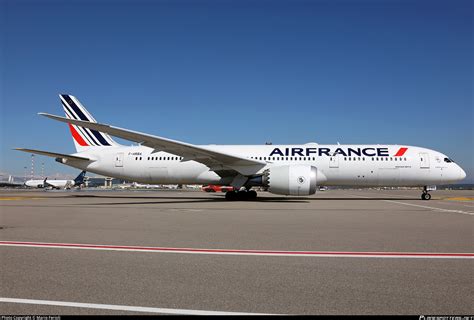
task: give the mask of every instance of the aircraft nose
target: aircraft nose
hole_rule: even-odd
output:
[[[459,180],[463,180],[466,176],[466,174],[464,170],[460,167],[459,168]]]

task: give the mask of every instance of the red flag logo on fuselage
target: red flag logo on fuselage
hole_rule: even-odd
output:
[[[394,156],[396,157],[400,157],[403,156],[408,149],[409,148],[403,147],[401,148],[400,148]]]

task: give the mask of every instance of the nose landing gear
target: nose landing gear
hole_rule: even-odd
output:
[[[425,192],[423,192],[421,196],[422,200],[429,200],[431,199],[431,195],[429,193]]]
[[[423,191],[421,197],[422,200],[429,200],[431,199],[431,195],[428,193],[429,191],[427,187],[425,186],[423,189]]]

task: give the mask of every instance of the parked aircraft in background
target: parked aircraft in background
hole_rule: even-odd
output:
[[[23,183],[17,182],[14,181],[14,177],[11,175],[10,174],[7,181],[0,180],[0,187],[20,187],[24,185]]]
[[[83,184],[86,171],[82,171],[74,180],[54,180],[46,178],[43,180],[29,180],[25,182],[25,185],[29,187],[36,188],[40,188],[63,189],[69,189],[75,186],[79,186]]]
[[[77,152],[73,154],[66,154],[30,149],[17,149],[26,152],[49,156],[66,165],[106,176],[151,184],[199,184],[230,185],[240,191],[230,191],[226,193],[226,199],[231,200],[256,198],[257,193],[250,189],[255,186],[266,187],[270,193],[285,195],[304,196],[314,194],[319,186],[400,186],[423,187],[422,199],[427,200],[431,198],[429,192],[434,185],[454,183],[463,179],[467,175],[451,158],[440,152],[425,148],[403,145],[321,145],[314,143],[299,145],[196,145],[104,124],[98,123],[76,98],[70,95],[59,95],[66,117],[62,117],[43,113],[39,114],[55,120],[68,123]],[[140,143],[140,146],[124,146],[115,142],[109,135]]]

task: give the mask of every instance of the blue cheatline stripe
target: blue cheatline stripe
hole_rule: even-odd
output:
[[[90,146],[94,146],[98,144],[96,143],[91,142],[90,138],[86,133],[83,127],[81,127],[74,125],[71,124],[81,136],[89,145]],[[63,104],[64,110],[66,114],[66,116],[70,119],[77,119],[75,115],[71,113],[71,111]]]
[[[87,139],[88,136],[88,141],[89,141],[91,145],[100,145],[93,137],[86,128],[78,126],[76,126],[83,134]],[[73,119],[78,120],[77,118],[68,106],[62,100],[61,102],[62,104],[65,109],[66,110],[68,111],[71,117],[73,117]],[[92,143],[90,142],[91,140],[92,142]]]
[[[88,142],[90,146],[94,146],[98,143],[93,140],[91,141],[90,137],[85,130],[85,128],[79,126],[73,125],[72,125],[80,134],[84,140]],[[61,100],[61,102],[62,104],[67,117],[71,119],[76,119],[77,121],[77,118]]]
[[[81,120],[90,122],[90,120],[75,103],[70,96],[66,95],[63,95],[63,96],[67,103],[75,112],[80,118]],[[110,145],[98,131],[93,130],[89,129],[99,142],[103,145],[110,146]]]
[[[93,136],[86,128],[78,126],[76,126],[87,138],[88,136],[88,140],[92,141],[91,145],[100,145]],[[75,116],[70,107],[65,103],[61,100],[61,102],[66,111],[68,111],[72,118],[77,120],[81,120],[76,116]]]
[[[90,122],[90,120],[75,103],[72,99],[72,98],[66,95],[63,95],[63,97],[66,101],[67,103],[75,112],[80,118],[81,120]],[[101,133],[95,130],[87,129],[85,127],[86,131],[90,131],[93,135],[99,142],[98,144],[107,145],[105,146],[110,146],[110,144],[104,138]]]
[[[87,117],[74,102],[70,97],[66,95],[62,95],[62,97],[66,100],[67,104],[71,107],[71,109],[75,111],[75,113],[79,116],[80,120],[91,122]],[[99,145],[111,146],[110,145],[107,141],[102,135],[101,133],[95,130],[84,128],[85,131],[89,133],[90,131],[94,137],[100,142],[96,143]]]

